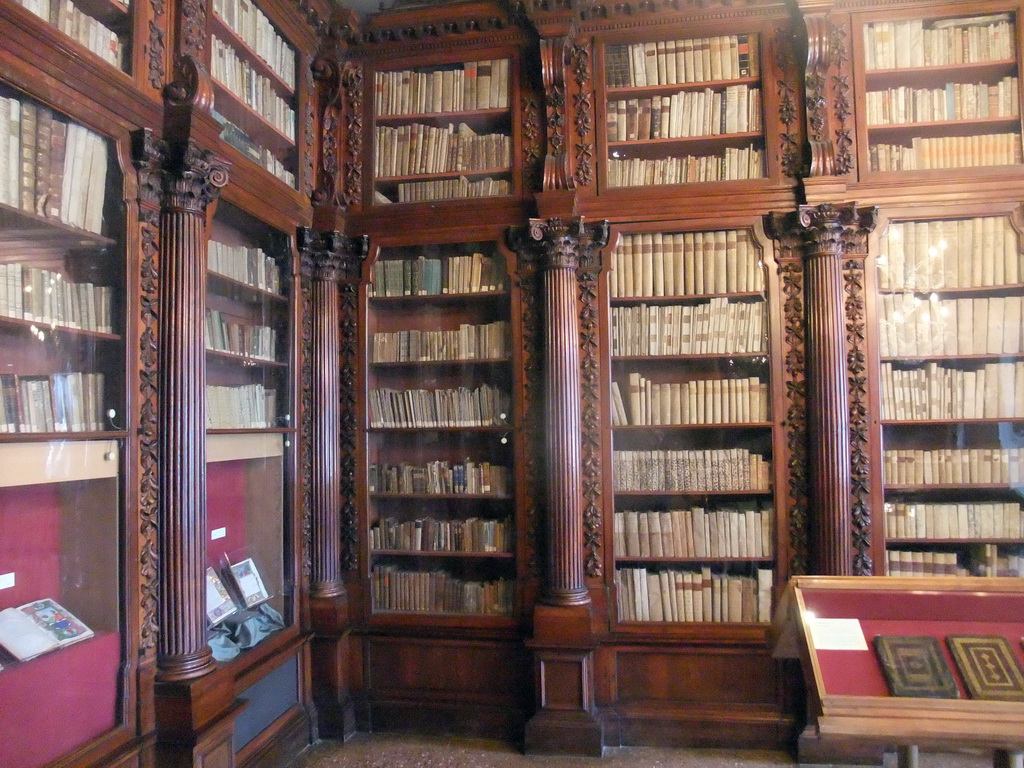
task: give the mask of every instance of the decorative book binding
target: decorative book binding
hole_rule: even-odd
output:
[[[930,636],[893,636],[879,635],[874,638],[875,649],[892,695],[900,697],[939,698],[960,698],[956,684],[937,639]]]
[[[1007,640],[1001,636],[971,635],[949,635],[946,640],[968,692],[971,698],[1007,701],[1024,701],[1024,672]]]

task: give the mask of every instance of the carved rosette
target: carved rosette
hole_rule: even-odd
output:
[[[547,153],[544,159],[542,187],[544,191],[571,189],[574,185],[569,175],[565,133],[566,123],[566,97],[565,74],[566,49],[569,43],[565,38],[540,40],[540,56],[544,91],[547,134]]]
[[[341,83],[343,95],[343,112],[345,123],[345,135],[346,143],[344,151],[343,177],[340,201],[342,205],[350,207],[358,204],[362,195],[363,168],[362,163],[363,135],[363,66],[354,62],[347,62],[341,74]]]
[[[158,459],[159,453],[157,430],[159,421],[158,404],[158,329],[159,307],[158,299],[159,225],[163,165],[167,148],[149,129],[143,129],[132,135],[133,161],[138,179],[139,225],[141,248],[139,270],[140,302],[138,437],[139,441],[140,471],[139,517],[141,596],[141,649],[146,652],[155,647],[159,630],[157,614],[159,587]]]
[[[543,158],[543,130],[540,101],[533,95],[528,93],[522,97],[523,143],[523,165],[524,183],[528,189],[535,190],[540,189]]]
[[[799,138],[798,112],[796,91],[786,78],[779,78],[776,83],[779,107],[779,120],[785,129],[780,133],[779,148],[780,166],[784,175],[790,178],[798,178],[804,169]],[[775,35],[774,44],[775,61],[777,70],[786,73],[793,71],[794,58],[793,53],[794,41],[790,31],[779,29]]]
[[[607,225],[584,225],[582,218],[566,219],[531,219],[529,226],[510,229],[509,242],[520,258],[520,274],[524,272],[523,260],[533,260],[540,285],[542,310],[544,401],[545,458],[548,466],[546,491],[547,513],[545,522],[546,568],[542,602],[559,606],[583,605],[591,602],[585,585],[581,426],[581,338],[579,329],[578,276],[582,253],[592,260],[589,249],[602,247],[607,242]]]
[[[205,47],[208,5],[206,0],[182,0],[181,17],[182,53],[198,58]]]
[[[333,57],[324,55],[316,58],[310,66],[310,75],[319,86],[318,100],[320,112],[320,158],[319,167],[320,173],[312,199],[315,204],[323,204],[335,201],[336,187],[339,171],[339,147],[340,71],[337,63]]]
[[[783,301],[783,382],[786,404],[786,415],[784,421],[787,480],[790,562],[790,575],[801,575],[810,573],[810,524],[808,508],[806,340],[804,318],[804,275],[801,238],[792,214],[769,214],[764,217],[765,230],[777,241],[780,282]]]
[[[165,75],[164,58],[166,47],[163,28],[155,21],[163,12],[163,3],[156,0],[151,0],[151,5],[153,12],[153,19],[149,20],[148,31],[149,35],[146,47],[147,52],[148,80],[152,88],[159,90],[163,86]]]
[[[830,22],[830,44],[835,127],[834,131],[835,159],[834,172],[839,175],[849,174],[853,171],[852,135],[853,129],[849,122],[852,115],[850,58],[846,28]]]
[[[844,277],[848,382],[850,405],[851,511],[853,527],[853,575],[872,575],[870,486],[869,421],[865,313],[864,259],[849,258],[844,265]]]
[[[602,554],[603,536],[601,503],[602,489],[601,434],[602,391],[599,358],[599,318],[597,306],[598,282],[602,266],[599,248],[608,242],[608,226],[604,221],[603,228],[589,232],[585,230],[581,243],[581,265],[579,275],[581,382],[582,412],[583,531],[585,558],[584,564],[586,577],[600,577],[603,572]],[[597,236],[597,244],[588,239],[590,234]]]
[[[573,96],[574,116],[574,126],[576,131],[574,180],[577,186],[589,186],[593,180],[594,145],[592,133],[593,128],[592,77],[589,45],[574,44],[570,50],[570,56],[575,85]]]

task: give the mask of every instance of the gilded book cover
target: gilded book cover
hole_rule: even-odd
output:
[[[1003,636],[959,635],[949,635],[946,640],[971,698],[1008,701],[1024,701],[1024,673],[1008,641]]]
[[[894,696],[930,698],[959,698],[959,692],[938,640],[930,636],[887,636],[879,635],[874,638],[875,649],[891,692]]]

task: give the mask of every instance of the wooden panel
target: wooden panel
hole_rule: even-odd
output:
[[[619,702],[647,701],[668,704],[700,703],[769,704],[775,701],[776,675],[775,662],[764,652],[756,652],[749,649],[735,650],[703,649],[695,651],[657,650],[620,650],[616,653],[615,664]]]

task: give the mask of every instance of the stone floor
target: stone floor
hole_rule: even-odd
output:
[[[516,746],[502,742],[458,738],[450,739],[383,734],[359,734],[346,743],[323,741],[312,747],[294,764],[293,768],[771,768],[797,765],[791,755],[782,752],[755,750],[669,749],[641,747],[614,748],[607,750],[604,758],[523,755]],[[990,756],[967,752],[951,754],[920,754],[920,768],[985,768],[992,765]]]

